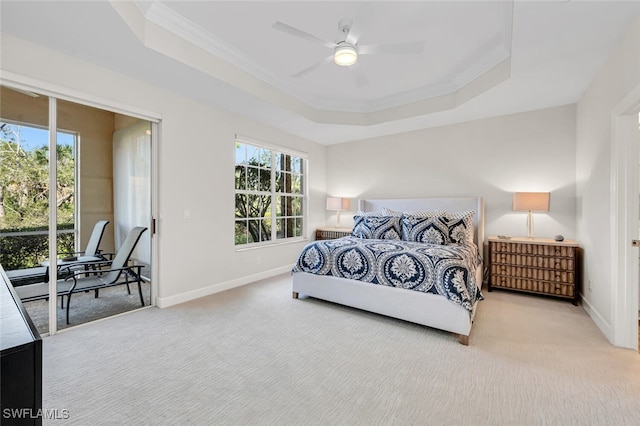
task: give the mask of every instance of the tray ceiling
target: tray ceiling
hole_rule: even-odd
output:
[[[423,1],[401,2],[295,2],[247,1],[49,2],[2,2],[2,31],[180,92],[320,143],[329,144],[504,114],[573,103],[577,101],[625,29],[640,12],[640,3],[603,1],[491,2],[445,2]],[[273,29],[277,20],[332,43],[340,40],[338,22],[347,17],[361,35],[357,45],[425,41],[422,53],[409,55],[389,54],[359,55],[357,66],[369,82],[359,86],[350,67],[339,67],[330,60],[300,78],[293,75],[333,54],[331,48]]]

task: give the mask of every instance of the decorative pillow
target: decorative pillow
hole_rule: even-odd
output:
[[[445,245],[449,243],[447,228],[441,221],[441,216],[433,217],[423,217],[404,215],[401,219],[401,229],[402,241],[419,242],[434,244]]]
[[[352,233],[353,236],[365,239],[379,239],[400,240],[400,217],[364,215],[356,215],[354,218],[354,227]]]
[[[475,213],[474,211],[464,211],[466,212],[447,213],[443,216],[444,218],[443,222],[445,223],[448,229],[448,235],[451,242],[461,244],[474,242],[474,232],[473,221]]]
[[[445,245],[453,243],[460,244],[473,243],[473,218],[475,213],[472,210],[467,212],[447,213],[442,213],[437,216],[430,216],[424,217],[405,215],[401,218],[401,230],[402,240],[409,241]]]

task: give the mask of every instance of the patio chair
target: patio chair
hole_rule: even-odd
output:
[[[141,236],[148,229],[144,227],[135,227],[130,232],[112,261],[102,261],[86,263],[93,269],[73,271],[71,275],[66,278],[57,281],[57,296],[67,296],[66,313],[66,321],[69,325],[69,311],[71,295],[75,293],[101,289],[125,284],[130,295],[129,283],[137,282],[141,305],[144,306],[144,299],[141,285],[142,281],[141,274],[142,265],[128,265],[129,259]],[[49,294],[49,283],[42,283],[20,286],[15,289],[21,300],[26,302],[48,298]],[[105,267],[108,269],[100,269]]]
[[[91,236],[84,251],[67,253],[62,253],[58,254],[63,256],[61,260],[68,262],[93,262],[102,260],[106,260],[99,247],[107,225],[109,221],[102,220],[97,222],[94,226]]]
[[[61,278],[72,269],[71,264],[79,264],[107,260],[99,248],[106,226],[110,222],[103,220],[97,222],[94,226],[91,236],[84,251],[59,254],[65,256],[58,260],[58,277]],[[42,266],[30,268],[6,271],[7,276],[14,287],[20,286],[36,282],[48,282],[49,270],[48,272],[49,261],[41,262]]]

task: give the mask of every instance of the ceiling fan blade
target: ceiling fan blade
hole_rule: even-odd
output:
[[[355,45],[362,34],[362,26],[357,26],[353,25],[350,29],[345,39],[346,42],[352,45]]]
[[[293,75],[291,76],[294,78],[299,78],[304,76],[310,73],[326,63],[330,62],[334,59],[332,54],[324,59],[304,69]]]
[[[351,71],[353,77],[356,83],[357,87],[361,87],[365,86],[369,84],[369,81],[365,74],[359,66],[357,62],[349,67]]]
[[[362,2],[356,13],[354,17],[354,21],[351,27],[345,40],[348,43],[355,45],[358,41],[362,35],[363,31],[368,27],[372,19],[373,15],[373,6],[368,2]]]
[[[326,40],[321,39],[315,36],[291,26],[278,21],[271,26],[275,29],[286,33],[292,35],[299,37],[311,42],[323,45],[330,48],[334,48],[337,44]]]
[[[357,46],[358,54],[362,55],[373,54],[417,54],[422,53],[425,41],[416,41],[418,42],[413,42],[390,44],[378,44]]]

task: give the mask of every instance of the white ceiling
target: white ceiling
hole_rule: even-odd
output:
[[[2,31],[207,102],[325,145],[482,118],[567,104],[577,101],[631,21],[640,15],[640,1],[573,1],[448,1],[308,2],[237,1],[87,2],[36,2],[0,1]],[[301,78],[293,75],[331,55],[331,48],[273,29],[276,20],[333,43],[340,40],[337,22],[344,18],[353,20],[353,31],[361,33],[358,45],[424,41],[423,53],[411,55],[378,54],[360,55],[357,67],[367,77],[368,85],[358,85],[352,69],[326,62]]]

